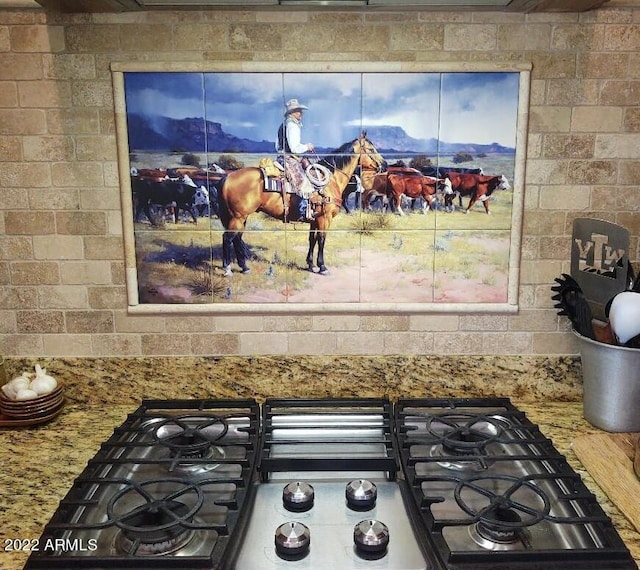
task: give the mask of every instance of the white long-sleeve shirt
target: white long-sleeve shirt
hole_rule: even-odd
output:
[[[285,121],[285,135],[290,151],[295,154],[301,154],[308,151],[309,149],[307,144],[301,142],[301,133],[302,121],[297,121],[294,117],[288,116]],[[285,149],[277,149],[281,152]]]

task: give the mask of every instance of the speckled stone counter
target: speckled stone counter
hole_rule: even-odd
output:
[[[572,357],[478,357],[472,356],[306,357],[199,357],[64,359],[7,359],[9,377],[40,363],[64,385],[68,403],[61,415],[47,424],[35,427],[0,429],[0,545],[5,546],[7,538],[37,539],[60,501],[100,446],[138,405],[142,399],[251,397],[261,401],[268,397],[388,397],[393,400],[402,397],[508,397],[537,424],[584,479],[616,526],[636,560],[640,562],[640,535],[601,491],[573,453],[570,443],[579,435],[599,431],[582,419],[580,359]],[[8,552],[4,548],[0,553],[0,569],[20,570],[29,555],[25,552]]]
[[[580,401],[582,394],[580,359],[575,357],[509,356],[299,356],[257,357],[184,357],[63,359],[6,359],[10,376],[32,368],[38,362],[67,387],[67,396],[71,402],[100,404],[136,402],[144,398],[205,398],[250,397],[260,401],[268,397],[388,397],[393,400],[403,396],[442,397],[512,397],[524,401]]]

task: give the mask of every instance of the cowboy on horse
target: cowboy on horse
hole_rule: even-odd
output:
[[[308,177],[306,172],[309,165],[309,161],[305,154],[315,151],[313,143],[302,143],[302,121],[303,111],[309,109],[294,98],[286,102],[284,119],[279,128],[276,145],[276,150],[279,154],[278,161],[284,169],[286,177],[298,197],[298,207],[299,221],[311,222],[314,218],[310,199],[315,189]],[[320,180],[318,193],[322,195],[322,180]]]

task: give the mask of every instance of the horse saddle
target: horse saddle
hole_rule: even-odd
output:
[[[261,170],[263,176],[265,191],[269,192],[288,193],[293,193],[294,191],[290,183],[286,180],[283,167],[278,163],[267,157],[265,157],[260,160],[258,166]]]

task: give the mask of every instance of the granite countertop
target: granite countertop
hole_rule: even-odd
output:
[[[117,404],[89,402],[78,403],[71,399],[59,417],[42,426],[0,429],[0,543],[3,547],[0,557],[0,567],[4,570],[22,570],[29,552],[8,552],[6,539],[35,539],[40,537],[44,526],[50,519],[58,504],[87,463],[97,453],[99,447],[140,403],[133,401]],[[604,510],[611,518],[636,561],[640,563],[640,535],[599,488],[572,451],[571,444],[577,435],[600,432],[582,418],[582,404],[578,402],[545,401],[541,403],[533,403],[524,398],[511,397],[513,403],[526,413],[531,420],[539,425],[542,431],[567,458],[572,467],[582,476],[587,486],[597,497]]]

